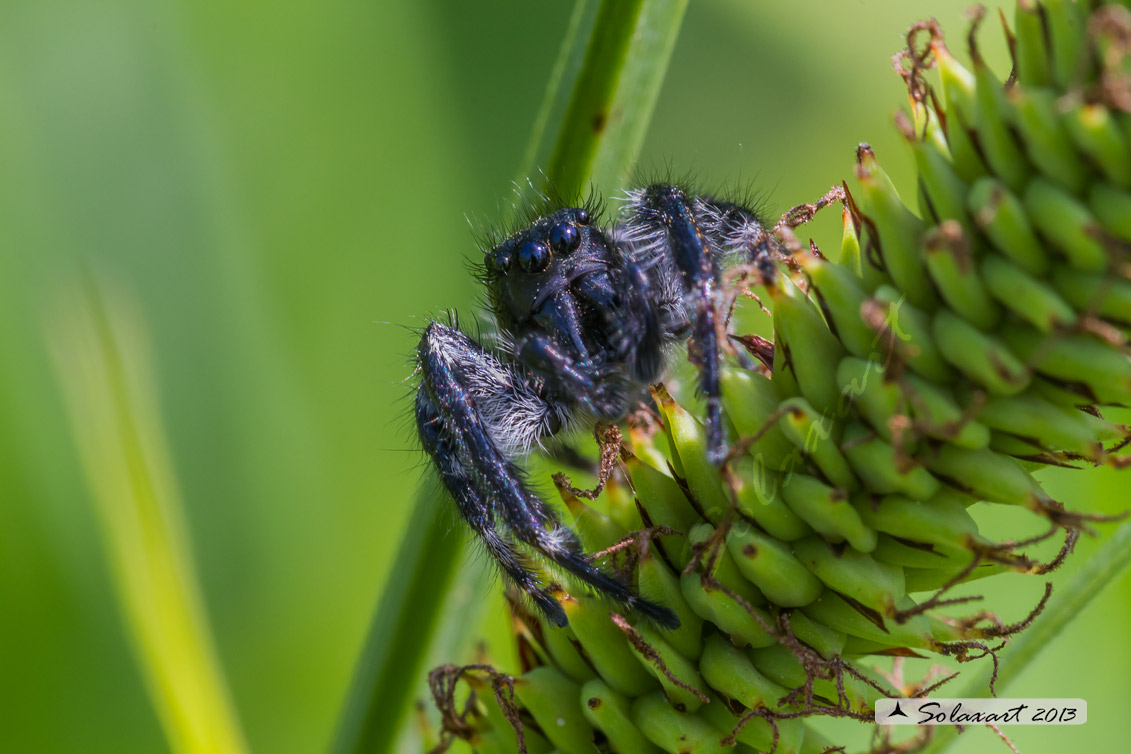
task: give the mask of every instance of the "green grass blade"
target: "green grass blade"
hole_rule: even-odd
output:
[[[687,0],[623,0],[605,0],[598,10],[585,60],[578,75],[555,149],[546,169],[547,181],[556,194],[567,199],[581,195],[589,183],[608,190],[619,185],[627,175],[641,146],[687,5]]]
[[[585,57],[585,37],[593,28],[595,10],[597,6],[595,0],[577,0],[568,25],[563,34],[561,47],[550,74],[515,181],[515,185],[520,188],[534,176],[554,145],[554,141],[565,127],[565,109],[568,105],[563,92],[563,82],[576,81]]]
[[[49,323],[49,336],[75,439],[94,502],[126,628],[153,703],[172,750],[184,753],[239,754],[247,750],[213,647],[192,560],[187,531],[156,399],[141,317],[123,296],[92,283],[65,292]]]
[[[581,59],[563,121],[557,129],[547,128],[549,115],[540,115],[526,160],[548,152],[546,142],[556,132],[556,143],[545,176],[554,193],[563,197],[579,196],[589,180],[619,179],[627,175],[640,148],[688,0],[603,0],[594,16],[589,33],[583,33],[587,8],[577,9],[540,112],[552,113],[560,83],[573,60]],[[449,518],[438,511],[451,503],[439,492],[424,492],[416,499],[414,518],[395,558],[397,564],[377,608],[342,713],[331,751],[337,754],[390,751],[399,733],[403,716],[419,686],[423,660],[430,645],[452,575],[463,556],[459,538],[448,536]],[[585,47],[582,56],[575,47]],[[603,119],[596,129],[598,115]]]
[[[1013,639],[1001,655],[998,676],[995,686],[999,693],[1024,670],[1027,666],[1105,587],[1120,575],[1131,563],[1131,521],[1121,525],[1099,551],[1086,561],[1067,586],[1058,590],[1048,607],[1028,628]],[[991,677],[992,667],[985,663],[976,674],[972,674],[963,688],[955,693],[955,697],[981,697],[986,695]],[[922,754],[938,754],[946,749],[957,736],[957,728],[953,726],[938,726],[931,742],[922,750]]]
[[[605,1],[600,4],[589,38],[586,55],[574,85],[570,102],[563,119],[555,148],[545,170],[548,183],[560,197],[573,197],[579,195],[589,179],[609,126],[609,117],[622,75],[626,68],[635,30],[644,5],[644,0]]]
[[[608,117],[588,179],[596,187],[608,192],[621,187],[630,175],[644,140],[689,0],[652,0],[645,4],[638,17],[631,50],[625,61],[615,96],[607,111]]]

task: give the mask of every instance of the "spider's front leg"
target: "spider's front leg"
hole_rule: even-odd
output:
[[[707,404],[707,454],[713,463],[721,464],[728,453],[721,415],[720,377],[721,337],[726,337],[720,321],[723,297],[720,287],[720,270],[730,259],[738,257],[756,264],[768,279],[774,275],[772,242],[754,211],[739,205],[706,197],[692,197],[679,186],[656,184],[629,193],[627,236],[635,242],[638,263],[655,266],[659,274],[678,275],[685,310],[690,324],[689,355],[700,376],[699,388]]]
[[[558,431],[566,420],[566,408],[543,395],[538,386],[517,369],[499,360],[457,329],[433,322],[425,331],[417,351],[422,379],[416,400],[416,421],[423,448],[431,457],[443,483],[456,502],[462,516],[500,566],[506,578],[527,594],[547,619],[561,627],[568,623],[566,614],[545,583],[507,534],[629,609],[636,609],[666,627],[679,626],[674,612],[640,597],[634,590],[590,563],[572,530],[561,523],[553,509],[529,489],[514,459],[540,438]]]

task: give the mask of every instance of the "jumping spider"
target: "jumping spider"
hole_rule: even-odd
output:
[[[515,543],[515,539],[620,604],[672,629],[680,624],[674,612],[642,597],[631,587],[591,563],[573,531],[529,487],[517,462],[539,440],[584,422],[619,422],[646,394],[647,386],[663,378],[671,347],[686,340],[706,405],[708,451],[712,461],[721,464],[727,453],[719,397],[721,314],[720,270],[731,262],[753,263],[769,279],[775,271],[772,243],[754,210],[661,183],[628,192],[621,220],[600,228],[595,207],[560,209],[544,214],[485,253],[483,276],[502,347],[494,354],[455,327],[434,321],[426,327],[418,348],[420,383],[414,408],[420,439],[463,517],[511,582],[528,595],[546,619],[561,627],[569,623],[564,610]]]

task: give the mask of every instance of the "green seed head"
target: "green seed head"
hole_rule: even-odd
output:
[[[1108,407],[1131,404],[1131,77],[1125,63],[1131,15],[1124,7],[1048,1],[1040,12],[1029,1],[1018,3],[1013,24],[1014,77],[999,81],[977,53],[975,24],[969,36],[970,69],[952,55],[933,21],[914,26],[898,66],[911,95],[912,117],[898,119],[920,175],[916,211],[899,197],[870,147],[857,150],[856,183],[845,192],[842,249],[815,255],[799,248],[783,221],[783,245],[798,252],[767,291],[775,342],[738,338],[772,368],[727,367],[721,377],[724,412],[734,431],[733,453],[722,469],[709,461],[702,417],[657,385],[650,424],[634,422],[621,446],[614,474],[602,497],[589,501],[558,480],[581,539],[649,599],[674,609],[682,625],[670,632],[616,609],[559,574],[569,627],[548,626],[516,603],[515,616],[535,666],[510,675],[469,671],[480,700],[463,715],[446,707],[444,741],[461,736],[482,751],[641,752],[818,751],[829,745],[805,720],[817,714],[871,720],[875,699],[923,692],[912,680],[896,688],[876,670],[886,657],[985,659],[1033,617],[1008,625],[992,616],[993,605],[970,606],[968,620],[955,619],[955,586],[1008,571],[1040,576],[1060,564],[1082,530],[1099,518],[1052,498],[1031,474],[1045,464],[1122,467],[1128,428],[1103,417]],[[980,514],[994,504],[1024,508],[1065,544],[1054,560],[1042,563],[1028,553],[1029,541],[995,541],[979,529]]]

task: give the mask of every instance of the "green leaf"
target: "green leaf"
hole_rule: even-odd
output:
[[[604,0],[592,15],[587,0],[580,0],[556,63],[525,159],[532,164],[541,154],[553,154],[544,175],[555,196],[578,197],[588,182],[615,187],[630,171],[644,137],[688,0]],[[389,751],[400,732],[403,717],[420,685],[423,662],[436,630],[453,574],[463,558],[462,538],[449,535],[450,517],[441,513],[452,505],[445,492],[426,490],[416,497],[414,516],[398,552],[395,567],[379,603],[343,709],[332,750],[336,754]],[[578,59],[571,98],[559,128],[548,129],[549,118],[559,98],[558,87]],[[554,133],[557,141],[552,151],[547,146]]]

